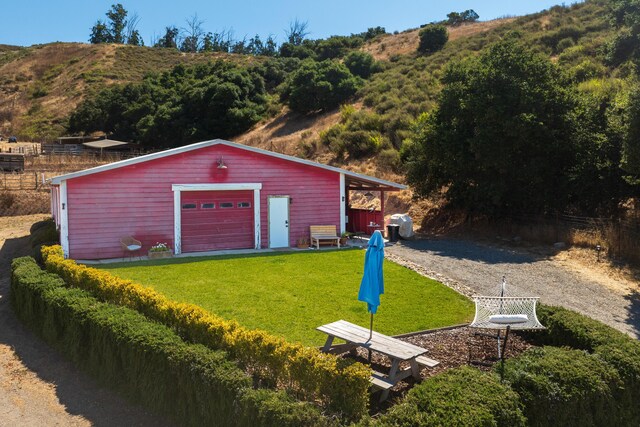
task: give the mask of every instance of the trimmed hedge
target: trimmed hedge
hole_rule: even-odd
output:
[[[43,246],[55,245],[59,243],[59,234],[56,228],[55,221],[51,218],[45,220],[39,221],[33,224],[30,229],[30,241],[33,252],[32,251],[34,257],[38,262],[42,262],[41,250]]]
[[[533,348],[516,358],[506,360],[504,378],[519,395],[524,405],[524,412],[531,426],[575,426],[624,425],[625,417],[620,415],[626,409],[617,404],[615,397],[617,392],[623,385],[616,370],[598,356],[581,350],[553,347]]]
[[[567,346],[588,351],[598,356],[616,370],[624,386],[616,390],[616,401],[623,410],[618,414],[620,418],[620,425],[640,425],[640,406],[637,401],[640,394],[640,343],[621,332],[600,322],[570,310],[554,306],[539,305],[537,314],[540,320],[548,329],[532,334],[530,338],[539,344],[562,346]]]
[[[514,427],[528,425],[520,407],[518,395],[506,385],[502,384],[496,375],[483,372],[471,367],[461,367],[430,378],[410,390],[403,402],[393,407],[384,415],[374,421],[367,420],[360,425],[383,426],[413,426],[417,427],[436,426],[497,426]]]
[[[195,305],[175,302],[153,290],[128,280],[121,279],[107,272],[76,264],[74,260],[64,259],[60,246],[43,247],[43,257],[47,270],[61,276],[67,284],[89,291],[103,301],[131,308],[176,330],[181,336],[189,341],[203,344],[210,348],[224,350],[244,367],[255,373],[257,377],[273,384],[283,384],[299,398],[320,403],[333,412],[338,413],[349,420],[358,420],[367,412],[370,369],[362,364],[321,352],[317,349],[287,342],[282,338],[273,336],[264,331],[246,329],[234,321],[225,320]]]
[[[212,350],[202,345],[185,343],[168,327],[151,321],[133,310],[100,302],[84,290],[66,288],[62,279],[56,275],[42,271],[32,257],[14,259],[12,266],[11,301],[19,318],[37,333],[65,354],[81,368],[87,371],[100,381],[118,390],[128,397],[150,408],[167,414],[182,424],[198,426],[204,425],[273,426],[332,425],[333,421],[322,416],[312,404],[297,402],[283,392],[252,389],[250,378],[233,363],[227,360],[225,352]]]

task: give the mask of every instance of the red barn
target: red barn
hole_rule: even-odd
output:
[[[398,191],[406,186],[306,160],[222,140],[212,140],[121,161],[52,178],[52,213],[59,228],[62,247],[66,256],[78,259],[101,259],[122,257],[121,236],[132,236],[141,241],[144,251],[158,242],[167,242],[176,254],[191,252],[249,248],[277,248],[295,246],[297,238],[309,236],[310,225],[335,225],[339,231],[345,231],[349,219],[347,210],[349,190],[377,191]]]

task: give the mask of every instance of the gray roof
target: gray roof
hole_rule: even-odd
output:
[[[400,190],[408,188],[404,185],[395,183],[366,175],[353,172],[343,169],[295,157],[220,139],[213,140],[196,143],[171,149],[128,159],[108,164],[51,178],[51,183],[55,185],[59,184],[63,181],[75,178],[111,170],[152,160],[166,157],[211,146],[220,145],[224,145],[252,152],[323,169],[343,174],[347,177],[359,183],[367,183],[385,187],[388,189]]]
[[[101,140],[83,143],[83,145],[92,148],[97,148],[101,149],[105,148],[109,148],[117,146],[125,145],[129,144],[128,142],[124,142],[115,140],[108,139],[105,139]]]

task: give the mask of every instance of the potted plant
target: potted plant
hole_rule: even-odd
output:
[[[148,252],[148,258],[153,259],[170,258],[173,254],[167,243],[158,243],[150,248]]]
[[[299,237],[301,238],[297,239],[297,248],[301,249],[305,249],[309,248],[309,244],[310,244],[309,238],[305,237]]]
[[[343,246],[347,244],[347,240],[354,234],[345,231],[345,232],[342,233],[340,239],[340,245]]]

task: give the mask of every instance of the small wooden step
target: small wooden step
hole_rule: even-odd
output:
[[[433,359],[431,359],[425,356],[419,356],[415,359],[418,364],[418,365],[425,366],[431,368],[432,368],[440,364],[440,362]]]
[[[394,385],[394,383],[388,380],[384,374],[374,371],[371,376],[370,379],[372,386],[378,389],[387,390],[391,389]]]

